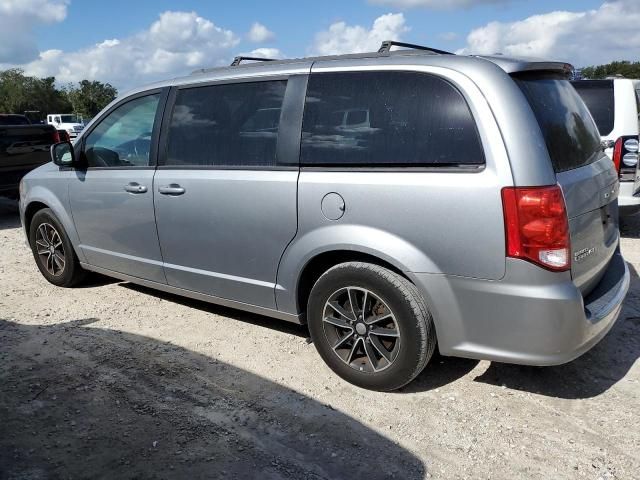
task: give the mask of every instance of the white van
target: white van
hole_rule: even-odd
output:
[[[606,152],[612,159],[618,170],[620,179],[619,208],[620,215],[632,215],[640,212],[640,177],[637,171],[638,163],[640,119],[640,81],[636,80],[616,78],[616,79],[573,81],[573,85],[588,107],[598,127]]]

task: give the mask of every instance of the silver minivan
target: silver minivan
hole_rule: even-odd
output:
[[[49,282],[66,288],[79,284],[88,270],[165,291],[307,325],[320,357],[343,379],[368,389],[394,390],[408,383],[423,370],[436,348],[443,355],[534,365],[553,365],[571,361],[595,345],[614,325],[629,285],[629,271],[620,253],[617,208],[619,179],[612,161],[603,153],[597,127],[568,79],[572,68],[568,64],[497,57],[460,56],[417,46],[391,52],[389,41],[377,53],[249,63],[208,70],[134,90],[113,102],[86,127],[74,145],[65,142],[52,147],[53,161],[27,175],[21,185],[20,215],[38,268]]]

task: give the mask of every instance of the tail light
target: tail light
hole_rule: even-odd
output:
[[[55,129],[52,135],[52,140],[54,144],[56,143],[60,143],[61,141],[60,135],[58,131],[56,130]]]
[[[612,159],[618,173],[620,172],[621,161],[622,157],[622,138],[619,138],[615,143],[614,148],[613,155]]]
[[[506,236],[506,253],[507,257],[524,259],[549,270],[558,271],[565,271],[570,269],[570,239],[567,212],[562,191],[558,185],[540,187],[507,187],[502,190],[502,196]]]
[[[639,140],[637,136],[625,136],[617,139],[614,146],[613,156],[612,158],[616,168],[620,174],[630,173],[634,174],[638,163],[639,147]]]

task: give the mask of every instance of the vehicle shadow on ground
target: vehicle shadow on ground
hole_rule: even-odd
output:
[[[144,294],[150,295],[206,312],[230,318],[262,327],[305,338],[311,343],[308,329],[306,325],[299,325],[265,316],[224,307],[168,293],[129,283],[122,283],[119,285]],[[456,381],[472,370],[478,364],[478,360],[473,360],[441,356],[436,352],[425,370],[413,381],[397,392],[404,393],[413,393],[435,389]]]
[[[308,329],[306,325],[299,325],[265,316],[225,307],[160,291],[123,281],[120,286],[145,294],[154,296],[169,301],[206,312],[226,317],[258,326],[305,338],[311,343]],[[435,389],[453,382],[467,374],[478,364],[478,360],[473,360],[450,357],[442,357],[436,352],[425,370],[413,381],[398,392],[403,393],[413,393]]]
[[[391,478],[416,479],[426,477],[426,468],[420,459],[388,439],[350,417],[299,393],[239,368],[166,342],[121,331],[90,327],[97,320],[89,318],[56,325],[24,325],[0,319],[0,337],[3,347],[0,353],[0,478],[253,478],[270,479]]]
[[[532,367],[492,363],[486,371],[475,379],[476,381],[499,386],[505,385],[509,388],[554,397],[570,399],[582,399],[594,397],[605,392],[625,376],[640,356],[640,280],[634,266],[627,262],[631,275],[631,285],[621,314],[616,324],[603,340],[587,353],[568,364],[551,367]]]
[[[15,200],[8,199],[0,196],[0,230],[17,228],[21,226],[20,221],[18,206],[18,202]]]
[[[139,285],[127,282],[123,282],[118,285],[146,295],[150,295],[168,301],[209,313],[226,317],[254,325],[283,332],[305,338],[310,342],[308,327],[266,316],[222,306],[182,296],[169,293]]]

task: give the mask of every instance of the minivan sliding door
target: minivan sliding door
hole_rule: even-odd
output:
[[[303,92],[300,92],[298,113],[292,116],[286,100],[296,83],[281,77],[267,80],[179,87],[175,92],[173,106],[169,105],[163,136],[163,152],[155,179],[155,207],[158,231],[167,281],[172,286],[227,299],[270,308],[275,308],[276,273],[282,253],[296,233],[297,215],[298,141],[292,142],[283,139],[283,132],[293,127],[299,139]]]

